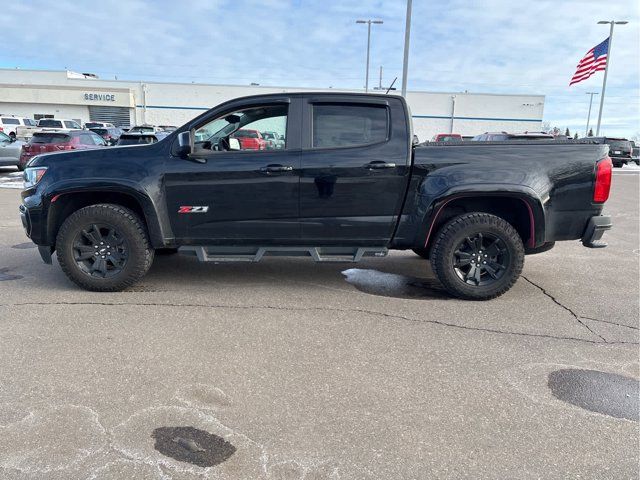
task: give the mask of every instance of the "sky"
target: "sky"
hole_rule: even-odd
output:
[[[0,68],[70,70],[95,73],[106,79],[184,82],[301,87],[364,88],[367,26],[354,23],[358,19],[380,19],[385,23],[372,26],[370,85],[377,85],[379,68],[383,66],[383,85],[388,85],[397,76],[396,87],[401,85],[406,5],[406,0],[326,0],[322,1],[300,0],[15,0],[3,5],[0,26],[4,39],[15,38],[0,54]],[[630,24],[615,27],[601,131],[611,136],[640,136],[640,0],[536,0],[429,1],[413,0],[408,89],[425,91],[546,94],[544,121],[551,125],[584,135],[589,101],[588,91],[601,92],[603,71],[572,87],[567,85],[583,55],[608,36],[608,25],[597,25],[598,20],[628,20]],[[591,124],[595,125],[600,97],[595,95]]]

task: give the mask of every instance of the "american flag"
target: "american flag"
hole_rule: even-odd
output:
[[[580,60],[575,73],[570,82],[570,86],[588,78],[596,72],[605,70],[607,59],[609,43],[609,37],[595,47],[588,51],[584,57]]]

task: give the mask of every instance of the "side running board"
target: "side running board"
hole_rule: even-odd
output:
[[[261,247],[250,247],[236,246],[232,247],[220,246],[184,246],[179,248],[179,253],[184,255],[197,257],[199,261],[208,262],[257,262],[266,256],[283,256],[310,257],[316,262],[358,262],[364,257],[385,257],[389,250],[385,247],[315,247],[299,246]]]

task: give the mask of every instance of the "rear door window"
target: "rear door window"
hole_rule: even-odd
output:
[[[312,126],[312,148],[328,148],[361,146],[383,142],[388,139],[389,125],[388,110],[386,106],[338,104],[314,104],[313,109]]]

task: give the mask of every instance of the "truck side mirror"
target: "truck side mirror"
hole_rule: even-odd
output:
[[[184,158],[188,157],[192,153],[191,140],[191,131],[186,131],[178,134],[178,146],[176,150],[176,153],[179,157]]]

